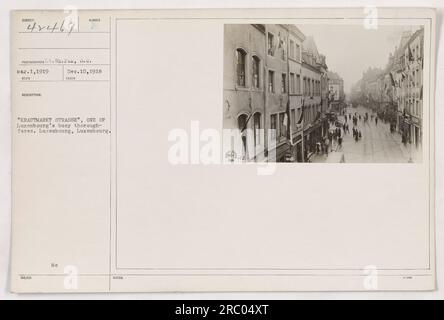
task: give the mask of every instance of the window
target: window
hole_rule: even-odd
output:
[[[268,75],[268,79],[269,91],[270,93],[274,93],[275,92],[274,75],[274,71],[269,70]]]
[[[417,80],[418,88],[420,86],[421,78],[421,76],[419,72],[419,67],[416,71],[417,76]]]
[[[254,145],[257,146],[261,144],[261,137],[260,133],[261,125],[261,115],[260,113],[256,113],[255,112],[253,122],[254,120]]]
[[[310,94],[310,84],[311,82],[309,78],[307,78],[307,90],[306,95],[309,96]]]
[[[293,40],[290,40],[289,54],[290,54],[289,58],[294,59],[295,59],[295,45]]]
[[[268,34],[268,54],[272,56],[274,56],[274,38],[273,34],[269,33]]]
[[[295,86],[295,75],[294,73],[290,73],[290,93],[293,94],[294,94],[296,89]]]
[[[297,110],[293,109],[291,111],[291,124],[293,127],[293,129],[296,123],[296,111]]]
[[[246,58],[246,53],[245,51],[241,49],[237,49],[236,52],[236,63],[237,81],[237,85],[245,87],[246,81],[245,82],[246,68],[245,62]]]
[[[270,137],[271,135],[271,139],[276,139],[277,135],[277,114],[272,114],[270,119],[271,125],[270,123],[271,132]]]
[[[311,121],[311,105],[310,105],[306,108],[305,112],[306,110],[306,118],[308,123],[312,122]]]
[[[248,116],[244,114],[243,114],[238,117],[238,124],[239,130],[241,130],[246,129]],[[242,158],[245,159],[247,154],[247,138],[245,134],[242,134],[241,138],[242,140]]]
[[[287,92],[286,87],[286,74],[283,73],[281,77],[281,91],[282,93],[286,93]]]
[[[257,89],[260,87],[260,60],[257,56],[253,56],[252,59],[252,75],[253,87]]]
[[[301,94],[301,81],[299,73],[296,77],[296,92],[297,94]]]
[[[297,43],[296,46],[296,54],[295,59],[298,61],[300,61],[300,47]]]
[[[279,116],[279,135],[280,139],[279,140],[286,137],[286,123],[284,123],[285,117],[285,113],[280,113]]]

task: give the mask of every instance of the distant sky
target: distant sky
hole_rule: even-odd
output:
[[[337,72],[344,80],[344,88],[346,93],[350,92],[351,86],[355,83],[362,77],[362,73],[370,67],[385,67],[388,61],[389,53],[394,51],[395,46],[399,46],[402,33],[405,29],[413,32],[419,27],[415,26],[383,26],[379,25],[377,30],[367,30],[361,25],[296,25],[307,36],[313,36],[315,42],[319,53],[326,55],[326,62],[329,70]]]

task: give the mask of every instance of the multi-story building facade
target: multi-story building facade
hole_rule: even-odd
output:
[[[406,62],[405,59],[405,50],[406,46],[410,39],[412,35],[411,31],[403,31],[400,41],[399,46],[396,47],[392,56],[393,58],[393,65],[391,70],[395,80],[396,80],[395,95],[394,95],[397,106],[396,128],[401,134],[403,130],[404,116],[404,105],[405,105],[403,89],[403,84],[405,76],[405,70],[404,72]]]
[[[276,146],[268,145],[268,154],[275,157],[278,162],[286,161],[286,156],[290,149],[290,146],[287,139],[288,127],[286,114],[287,106],[287,102],[289,98],[289,73],[288,47],[289,35],[288,28],[284,25],[277,24],[275,25],[265,25],[266,49],[266,76],[267,84],[265,97],[266,109],[265,119],[266,123],[266,128],[271,129],[271,140],[276,142]]]
[[[325,88],[325,73],[327,68],[324,56],[319,54],[317,47],[312,37],[306,37],[303,43],[302,60],[302,76],[303,98],[304,123],[303,134],[303,155],[297,157],[303,161],[308,159],[311,153],[315,152],[316,143],[320,141],[325,133],[324,130],[325,117],[323,116],[325,108],[322,97],[322,89]]]
[[[227,129],[239,129],[242,133],[242,156],[244,160],[257,160],[265,158],[266,141],[263,129],[267,123],[266,118],[266,101],[265,97],[267,80],[267,71],[266,67],[267,49],[265,41],[266,33],[265,26],[248,24],[243,25],[231,24],[226,24],[224,42],[224,110],[223,127]],[[249,139],[245,133],[247,129],[254,130],[254,139]]]
[[[355,85],[352,94],[354,103],[361,104],[372,109],[384,120],[388,122],[401,133],[403,143],[409,143],[420,150],[422,138],[423,92],[424,29],[420,28],[415,32],[406,31],[402,34],[399,45],[395,48],[394,52],[390,54],[387,65],[383,70],[371,68],[364,73],[362,78],[359,82],[359,91]]]
[[[292,25],[288,25],[289,33],[289,39],[288,43],[289,47],[289,82],[290,114],[292,130],[291,143],[292,146],[291,151],[292,160],[301,162],[304,161],[303,142],[302,138],[303,136],[303,132],[302,123],[298,123],[301,118],[303,102],[303,87],[302,80],[303,76],[302,65],[302,45],[305,38],[304,34],[296,27]]]
[[[323,55],[320,56],[322,62],[320,67],[321,71],[321,112],[324,114],[328,111],[329,107],[329,86],[328,81],[329,83],[328,74],[328,69],[326,63],[326,57]],[[326,123],[327,128],[328,130],[328,123]]]
[[[395,87],[392,82],[393,73],[392,72],[391,64],[389,64],[385,70],[380,75],[377,80],[377,106],[376,111],[379,117],[384,121],[393,124],[396,122],[396,117],[397,107],[395,95]]]
[[[424,51],[423,47],[424,39],[424,30],[422,27],[412,35],[402,50],[403,55],[402,64],[403,68],[401,72],[398,109],[399,111],[398,118],[400,122],[399,128],[403,135],[403,138],[417,148],[421,148],[422,134],[423,97],[423,71]]]
[[[328,83],[329,99],[331,109],[336,112],[341,112],[345,105],[344,82],[342,78],[335,72],[329,71],[327,74],[328,79]]]
[[[294,25],[278,25],[226,25],[224,39],[224,115],[223,128],[228,129],[236,129],[241,131],[242,157],[243,161],[307,161],[308,155],[312,151],[316,139],[320,139],[324,131],[322,127],[323,114],[326,110],[326,101],[321,98],[323,94],[327,96],[327,83],[325,57],[319,54],[313,39],[307,40],[303,33]],[[252,137],[244,133],[253,132]]]
[[[363,74],[361,79],[353,86],[351,95],[352,97],[351,101],[354,106],[361,105],[375,112],[377,112],[379,107],[379,102],[381,98],[381,94],[378,82],[378,80],[383,73],[383,70],[376,68],[368,68]]]

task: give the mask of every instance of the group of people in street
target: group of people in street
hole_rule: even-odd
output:
[[[331,136],[332,139],[337,142],[337,149],[340,148],[342,148],[342,139],[343,141],[341,129],[340,127],[336,127],[333,131],[334,132],[330,132]]]
[[[341,129],[339,128],[334,129],[336,130],[332,130],[328,131],[327,135],[323,137],[320,141],[316,143],[316,153],[321,153],[327,155],[328,155],[329,152],[333,151],[333,142],[336,141],[341,144],[342,144],[342,139],[341,134],[342,136]]]
[[[378,140],[380,136],[385,134],[386,127],[384,124],[384,119],[372,110],[360,107],[356,108],[352,108],[348,107],[338,112],[334,112],[328,113],[328,124],[324,128],[322,134],[317,135],[314,142],[316,146],[315,153],[319,156],[315,156],[316,161],[323,161],[323,159],[329,159],[330,152],[338,151],[344,153],[350,152],[355,153],[356,150],[361,150],[359,146],[364,134],[369,134],[368,139],[372,140],[376,137]],[[401,141],[404,145],[408,143],[410,138],[406,129],[402,131]],[[389,129],[391,134],[396,134],[396,123],[390,123]],[[383,121],[382,127],[377,128],[380,119]],[[348,128],[352,126],[352,131]]]
[[[357,142],[362,138],[362,134],[361,131],[354,127],[353,130],[353,136],[356,142]]]
[[[369,120],[371,121],[375,120],[375,126],[377,126],[379,120],[377,115],[367,113],[366,111],[364,115],[362,115],[358,112],[354,112],[354,114],[350,113],[346,114],[345,112],[344,117],[346,124],[349,119],[353,122],[353,137],[356,142],[358,142],[362,137],[362,132],[357,128],[358,126],[358,121],[362,121],[364,124],[368,124]]]
[[[352,133],[353,133],[353,137],[357,143],[362,137],[362,132],[357,128],[358,122],[358,120],[367,123],[369,116],[366,112],[364,116],[356,112],[353,114],[349,113],[344,115],[345,122],[343,125],[344,131],[345,133],[349,133],[348,124],[348,120],[352,120],[353,124]]]
[[[368,123],[369,119],[369,116],[371,121],[375,120],[375,125],[379,124],[378,123],[378,116],[373,114],[369,115],[367,111],[364,115],[358,114],[360,113],[355,112],[354,114],[350,113],[348,114],[344,114],[345,123],[346,121],[347,123],[349,119],[350,120],[352,121],[354,126],[357,126],[358,122],[358,120],[361,121],[363,121],[364,124]]]
[[[357,121],[363,119],[361,115],[353,115],[353,129],[352,127],[353,138],[354,138],[356,142],[362,138],[362,134],[360,130],[357,127]],[[343,127],[343,130],[344,134],[350,132],[348,124],[346,120],[342,127]],[[363,118],[366,119],[363,121],[367,121],[368,117],[367,115]],[[348,114],[350,120],[352,117],[350,113],[349,116]],[[339,146],[342,146],[342,140],[340,144],[339,142]],[[347,115],[345,115],[345,119],[347,119]]]
[[[349,121],[351,121],[353,125],[352,131],[354,142],[359,142],[363,136],[361,130],[359,129],[358,122],[362,122],[364,124],[368,124],[369,120],[374,121],[376,126],[378,122],[378,116],[367,112],[365,114],[361,114],[357,112],[349,113],[344,109],[340,114],[343,116],[344,122],[338,120],[337,118],[330,121],[330,129],[325,137],[316,143],[316,153],[320,153],[328,155],[328,153],[334,150],[341,150],[343,142],[343,136],[346,134],[350,134],[349,125]]]

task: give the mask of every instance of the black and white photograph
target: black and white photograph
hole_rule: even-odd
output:
[[[279,309],[258,300],[290,297],[303,299],[443,297],[443,232],[436,215],[442,207],[440,167],[442,104],[440,85],[443,79],[439,40],[444,37],[439,18],[444,9],[408,6],[393,8],[365,5],[358,7],[302,5],[298,2],[290,9],[285,3],[278,7],[142,9],[129,4],[120,9],[40,6],[9,7],[3,19],[9,27],[0,31],[10,43],[2,84],[5,110],[3,138],[9,161],[4,166],[4,221],[0,220],[0,246],[6,254],[0,258],[0,299],[27,299],[83,297],[111,299],[119,297],[230,299],[247,298],[248,303],[221,303],[215,306],[196,302],[175,302],[164,318],[238,318],[247,315],[280,319]]]
[[[231,161],[254,162],[373,163],[422,163],[423,108],[427,107],[423,102],[424,32],[424,27],[416,25],[367,25],[363,24],[348,25],[306,24],[226,24],[224,30],[224,94],[223,128],[232,130],[234,137],[223,155]]]

